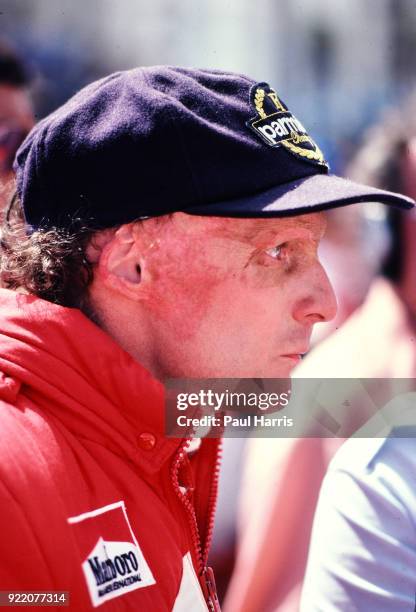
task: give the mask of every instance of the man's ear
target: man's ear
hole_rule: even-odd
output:
[[[108,288],[136,301],[140,299],[140,292],[138,291],[142,279],[141,260],[138,242],[134,230],[134,222],[120,227],[102,249],[98,262],[96,270],[96,276]]]

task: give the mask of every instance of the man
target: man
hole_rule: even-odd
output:
[[[2,524],[8,526],[1,542],[0,585],[5,589],[69,591],[73,610],[87,610],[105,603],[107,610],[218,610],[211,572],[206,566],[213,521],[218,476],[217,439],[204,439],[197,451],[186,453],[187,442],[164,437],[163,380],[174,377],[287,377],[308,347],[313,324],[333,317],[336,306],[331,287],[316,255],[325,224],[322,209],[372,199],[410,208],[412,200],[395,194],[371,189],[330,176],[321,151],[269,85],[242,76],[214,71],[153,67],[114,74],[87,87],[33,130],[17,154],[17,190],[3,232],[2,278],[12,290],[1,293],[0,369],[2,373],[1,504]]]
[[[7,185],[12,176],[12,163],[17,149],[34,124],[34,116],[32,102],[30,98],[28,87],[30,83],[30,78],[23,64],[8,46],[0,42],[0,211],[4,206],[6,202]]]

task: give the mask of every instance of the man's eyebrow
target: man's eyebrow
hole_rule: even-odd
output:
[[[286,229],[287,223],[285,224],[281,223],[281,220],[277,221],[268,219],[250,219],[251,223],[247,223],[246,220],[238,219],[219,227],[217,231],[227,237],[234,238],[249,239],[254,239],[263,233],[275,234]]]
[[[302,232],[306,236],[307,232],[310,238],[317,240],[321,239],[324,233],[326,226],[326,221],[325,216],[320,213],[315,213],[312,215],[300,215],[296,217],[265,218],[251,219],[235,219],[230,218],[217,220],[212,230],[213,235],[254,244],[261,242],[262,244],[283,239],[289,234],[293,234],[297,232]]]
[[[286,223],[272,226],[271,224],[249,229],[242,238],[254,243],[259,242],[270,242],[284,240],[289,240],[297,238],[308,238],[318,240],[324,235],[325,225],[321,224],[309,223],[303,221],[299,223]]]

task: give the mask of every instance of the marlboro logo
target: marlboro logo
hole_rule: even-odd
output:
[[[88,550],[85,559],[82,564],[82,569],[93,606],[96,607],[111,599],[122,596],[137,589],[154,585],[155,581],[130,525],[123,501],[115,503],[68,519],[68,523],[74,526],[77,532],[77,536],[85,543],[96,538],[96,542],[92,549]]]

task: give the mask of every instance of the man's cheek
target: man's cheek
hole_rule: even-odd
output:
[[[202,323],[207,317],[216,299],[216,283],[202,282],[200,278],[191,276],[181,279],[161,280],[156,290],[147,302],[146,307],[150,315],[155,318],[158,324],[163,324],[164,328],[169,328],[170,332],[184,339],[194,337]]]

